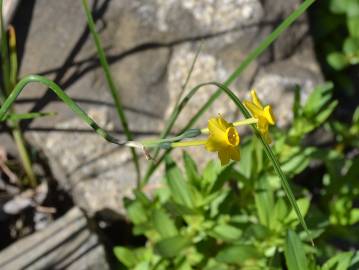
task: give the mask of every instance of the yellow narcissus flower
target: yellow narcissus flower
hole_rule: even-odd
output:
[[[257,126],[258,129],[261,134],[264,138],[267,143],[271,143],[271,138],[269,132],[269,125],[275,125],[276,119],[275,121],[275,117],[273,114],[272,109],[270,105],[263,106],[260,101],[257,95],[255,90],[251,90],[250,94],[251,92],[252,101],[244,101],[244,103],[247,108],[251,113],[254,118],[258,119]]]
[[[218,152],[218,156],[221,162],[221,166],[228,164],[230,160],[240,161],[240,153],[239,148],[240,138],[238,133],[236,129],[232,123],[228,123],[220,114],[217,118],[211,118],[208,122],[208,128],[209,136],[205,144],[206,149],[211,152]]]

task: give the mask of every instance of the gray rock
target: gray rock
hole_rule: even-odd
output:
[[[152,137],[161,131],[175,103],[201,40],[203,40],[203,47],[186,91],[198,84],[209,81],[224,81],[256,46],[288,15],[300,4],[299,0],[280,0],[274,5],[270,1],[248,0],[205,1],[187,0],[125,0],[121,1],[97,1],[96,16],[102,17],[96,22],[111,65],[111,69],[124,104],[131,128],[138,139]],[[121,149],[104,141],[95,135],[60,102],[48,95],[44,98],[43,86],[35,85],[27,88],[22,97],[41,99],[33,103],[22,104],[18,109],[24,111],[29,109],[59,112],[56,117],[39,119],[28,123],[31,131],[27,133],[29,139],[46,154],[58,180],[74,197],[74,201],[90,214],[106,209],[122,214],[122,196],[130,195],[135,183],[135,176],[128,149]],[[96,59],[94,45],[86,29],[86,23],[80,1],[48,1],[40,0],[36,2],[21,67],[21,74],[41,73],[55,80],[86,110],[96,115],[100,124],[113,131],[121,130],[103,74]],[[248,89],[254,86],[264,102],[272,104],[282,126],[289,124],[293,85],[300,84],[307,95],[322,78],[313,51],[311,39],[308,33],[308,22],[304,16],[259,58],[246,69],[230,88],[242,99],[247,98]],[[222,113],[229,120],[239,120],[238,110],[223,94],[197,124],[198,128],[206,126],[209,117]],[[198,92],[183,111],[173,130],[178,131],[209,97],[216,88],[206,87]],[[203,155],[204,149],[198,148],[191,150],[197,160],[203,163],[215,155]],[[68,129],[82,129],[82,132],[63,132]],[[141,162],[143,170],[147,164],[142,156]],[[179,156],[181,151],[175,150],[175,156]],[[154,180],[158,180],[162,174],[158,173]],[[40,132],[51,128],[51,132]]]
[[[97,236],[91,230],[87,220],[82,211],[77,208],[73,209],[45,229],[39,231],[27,237],[16,242],[4,250],[0,251],[0,269],[66,269],[70,270],[101,269],[110,269],[106,260],[104,249],[100,243]]]

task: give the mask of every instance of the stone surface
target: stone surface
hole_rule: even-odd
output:
[[[160,132],[175,103],[201,41],[203,45],[185,94],[197,84],[210,81],[224,81],[239,65],[252,49],[300,4],[300,0],[279,0],[274,6],[271,1],[247,0],[199,0],[124,0],[120,1],[97,1],[94,13],[99,31],[129,120],[130,127],[134,132],[137,139],[152,137]],[[91,215],[106,208],[121,214],[123,196],[129,194],[135,183],[134,173],[128,150],[111,145],[94,135],[69,109],[50,94],[44,94],[44,87],[34,85],[28,87],[23,95],[23,101],[18,107],[19,111],[38,110],[59,112],[56,117],[46,118],[26,123],[24,127],[29,127],[28,138],[46,154],[58,180],[74,197],[74,201]],[[122,138],[121,129],[103,74],[96,59],[95,49],[87,28],[80,1],[51,1],[39,0],[34,5],[31,20],[23,47],[21,74],[41,73],[56,81],[87,111],[93,114],[103,126],[114,131]],[[241,99],[246,98],[250,88],[254,87],[266,103],[272,104],[282,126],[288,124],[291,118],[292,91],[296,84],[301,85],[306,96],[322,78],[314,54],[305,15],[285,33],[260,57],[250,65],[230,87]],[[173,130],[179,130],[209,97],[216,88],[207,86],[198,92],[181,114]],[[238,119],[239,113],[226,96],[222,95],[198,123],[198,127],[204,127],[209,117],[222,113],[230,120]],[[216,155],[206,155],[201,147],[191,150],[197,160],[203,163]],[[146,161],[142,158],[142,168],[146,167]],[[179,156],[181,151],[175,150],[175,156]],[[66,132],[70,129],[77,132]]]
[[[85,216],[79,208],[73,208],[65,215],[44,229],[37,232],[16,242],[0,252],[0,269],[66,269],[70,270],[101,269],[109,269],[104,249],[100,243],[97,236],[91,231],[90,226]]]

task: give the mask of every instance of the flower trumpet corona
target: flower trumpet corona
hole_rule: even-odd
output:
[[[234,123],[228,123],[220,114],[218,117],[214,117],[209,120],[207,128],[201,129],[201,133],[208,134],[207,140],[185,141],[172,143],[171,147],[195,146],[204,145],[207,151],[212,152],[218,152],[218,157],[220,160],[222,166],[226,165],[231,160],[240,161],[240,153],[239,149],[240,137],[235,127],[236,126],[251,124],[257,123],[257,119],[254,118],[236,122]]]
[[[206,149],[211,152],[218,152],[218,156],[221,162],[221,166],[228,164],[229,160],[233,160],[240,161],[240,153],[239,149],[240,137],[236,129],[232,123],[228,123],[220,114],[217,118],[211,118],[208,122],[208,126],[209,134],[208,139],[205,145]]]
[[[244,101],[244,104],[251,113],[253,117],[257,119],[258,120],[257,125],[257,127],[260,133],[268,144],[272,142],[269,132],[269,125],[275,125],[276,120],[271,107],[270,105],[263,106],[258,97],[255,90],[251,90],[250,94],[251,92],[252,101]]]

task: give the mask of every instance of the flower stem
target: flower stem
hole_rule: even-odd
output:
[[[179,142],[175,142],[171,144],[171,147],[182,147],[197,146],[206,144],[207,140],[196,140],[192,141],[187,141]]]
[[[233,124],[235,127],[240,126],[254,124],[258,123],[258,119],[254,118],[250,118],[243,120],[234,122]],[[207,134],[209,133],[209,129],[207,128],[203,128],[202,130],[201,128],[201,133],[203,134]]]

